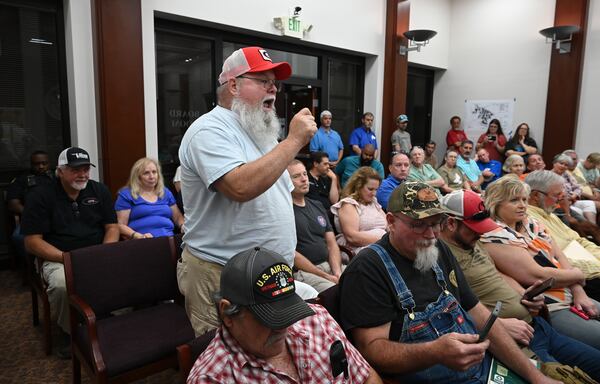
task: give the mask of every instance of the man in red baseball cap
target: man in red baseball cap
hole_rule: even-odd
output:
[[[185,133],[179,151],[181,166],[181,190],[186,213],[185,220],[184,248],[178,274],[179,287],[185,296],[186,309],[196,333],[200,335],[219,324],[211,293],[218,290],[222,266],[234,255],[253,246],[265,247],[283,255],[289,265],[293,265],[296,240],[293,205],[290,192],[294,187],[285,168],[318,130],[309,108],[304,108],[294,116],[289,125],[288,136],[278,143],[281,122],[275,112],[275,102],[280,80],[288,79],[293,70],[287,62],[274,63],[266,50],[260,47],[246,47],[233,52],[224,62],[217,91],[218,104],[214,109],[198,118]],[[302,297],[304,291],[312,289],[298,283],[297,290]]]
[[[498,225],[491,219],[479,195],[469,190],[459,190],[446,195],[440,201],[450,214],[440,234],[440,238],[449,248],[459,265],[472,291],[487,308],[493,308],[498,300],[503,303],[498,322],[502,324],[513,340],[521,346],[527,346],[542,364],[542,371],[551,377],[563,380],[567,377],[554,375],[552,370],[548,370],[543,366],[547,363],[559,362],[566,365],[579,367],[597,381],[600,377],[600,367],[597,363],[600,356],[599,350],[561,333],[553,327],[538,314],[544,303],[544,295],[540,294],[531,298],[526,298],[525,293],[532,291],[543,282],[539,280],[526,290],[513,280],[512,284],[498,271],[491,257],[478,241],[482,234],[499,229]]]

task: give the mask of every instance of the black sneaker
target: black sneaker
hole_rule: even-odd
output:
[[[71,359],[71,340],[70,335],[66,333],[61,330],[58,344],[56,350],[56,354],[59,358],[64,360]]]
[[[58,357],[63,360],[67,360],[71,359],[71,348],[70,344],[68,345],[64,345],[57,348],[56,353],[57,357]]]

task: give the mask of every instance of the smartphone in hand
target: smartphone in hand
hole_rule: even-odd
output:
[[[590,318],[589,316],[584,310],[580,310],[575,307],[576,306],[571,306],[570,309],[570,311],[576,314],[585,320],[589,320]]]
[[[502,305],[501,301],[497,301],[495,307],[491,313],[484,326],[479,333],[479,337],[478,342],[480,342],[484,341],[488,334],[492,326],[498,317],[501,310]]]
[[[553,287],[555,280],[552,276],[539,285],[531,290],[524,293],[523,298],[524,299],[529,301],[531,300],[535,297]]]

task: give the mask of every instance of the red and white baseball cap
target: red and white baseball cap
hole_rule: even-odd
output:
[[[225,83],[230,79],[235,78],[247,73],[261,72],[271,70],[273,71],[277,80],[284,80],[291,77],[292,69],[289,63],[285,62],[273,63],[267,51],[260,47],[253,46],[239,49],[235,51],[224,61],[221,74],[219,76],[218,80],[221,85]]]
[[[478,194],[469,190],[458,190],[441,197],[441,204],[449,211],[448,214],[459,219],[470,229],[479,234],[483,234],[500,228],[493,220],[489,218],[489,213],[486,209],[484,203]]]

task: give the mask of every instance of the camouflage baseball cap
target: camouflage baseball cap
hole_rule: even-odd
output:
[[[393,190],[388,203],[388,212],[395,213],[402,213],[414,219],[423,219],[438,214],[447,213],[447,210],[441,206],[436,192],[432,187],[425,183],[421,182],[405,182]]]

